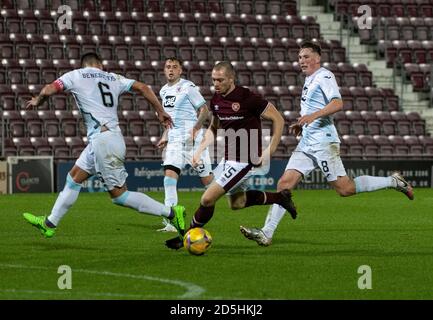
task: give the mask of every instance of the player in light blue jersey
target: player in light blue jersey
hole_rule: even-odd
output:
[[[43,235],[49,238],[53,236],[60,221],[77,199],[83,182],[90,176],[95,175],[100,179],[107,189],[114,204],[136,209],[138,212],[167,217],[179,232],[184,229],[184,221],[185,211],[182,206],[166,206],[141,193],[128,191],[126,185],[127,173],[124,166],[126,146],[118,122],[117,110],[119,96],[125,92],[137,92],[146,98],[152,105],[158,114],[158,118],[165,127],[171,127],[172,119],[164,110],[152,90],[145,84],[116,74],[103,71],[102,59],[96,53],[87,53],[81,59],[82,68],[71,71],[63,75],[53,83],[45,86],[38,96],[27,102],[26,108],[37,107],[50,96],[63,91],[72,93],[87,129],[88,144],[69,173],[63,191],[59,194],[49,217],[35,216],[29,213],[24,213],[24,218],[34,226],[38,228]]]
[[[173,120],[173,127],[165,130],[163,136],[157,144],[158,148],[165,148],[163,167],[164,167],[164,175],[165,205],[170,206],[176,205],[178,201],[177,188],[177,183],[181,172],[187,164],[191,165],[193,154],[203,139],[203,133],[202,126],[209,114],[205,99],[201,94],[197,86],[191,81],[181,78],[182,72],[182,64],[180,60],[174,56],[165,60],[164,71],[167,82],[160,90],[160,95],[164,109],[169,114]],[[212,182],[213,178],[211,167],[211,162],[208,148],[203,153],[201,158],[200,165],[193,169],[201,179],[202,184],[206,187]],[[157,231],[177,231],[164,217],[163,221],[164,227]]]
[[[335,189],[338,194],[345,197],[354,195],[363,192],[368,192],[388,188],[393,188],[405,194],[410,200],[414,199],[413,190],[410,184],[397,172],[388,177],[359,176],[354,179],[348,177],[340,157],[340,141],[331,116],[335,113],[342,110],[343,104],[337,83],[332,72],[322,67],[320,63],[321,49],[315,42],[305,41],[300,45],[299,58],[299,64],[302,71],[306,76],[301,99],[301,116],[296,123],[289,127],[289,132],[301,137],[300,142],[290,158],[283,176],[278,180],[277,190],[294,189],[299,182],[316,168],[320,169],[330,185]],[[272,241],[273,234],[285,213],[285,209],[275,204],[271,207],[266,220],[265,225],[262,229],[254,228],[240,227],[242,233],[249,239],[256,241],[259,245],[268,246]]]

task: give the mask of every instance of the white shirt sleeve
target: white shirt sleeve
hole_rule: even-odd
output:
[[[187,95],[189,100],[196,110],[197,109],[198,109],[206,103],[205,99],[204,98],[201,94],[198,88],[198,87],[191,83],[186,85],[188,86],[187,90]]]
[[[74,78],[75,78],[78,71],[77,70],[73,70],[64,74],[59,78],[55,81],[58,83],[60,83],[61,88],[62,86],[63,91],[69,91],[73,88],[74,84]]]
[[[318,80],[319,80],[320,87],[328,103],[334,98],[341,99],[341,94],[340,94],[338,85],[336,81],[335,77],[332,72],[328,72],[321,75],[320,76]]]
[[[115,75],[119,82],[119,88],[120,90],[119,95],[125,92],[130,92],[130,90],[135,80],[126,78],[125,77],[121,75],[115,74]]]

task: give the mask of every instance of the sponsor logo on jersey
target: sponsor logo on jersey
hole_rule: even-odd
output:
[[[239,111],[240,107],[240,104],[238,102],[234,102],[232,105],[232,110],[236,112]]]
[[[166,96],[165,99],[164,103],[164,107],[169,108],[173,108],[175,106],[176,96]]]

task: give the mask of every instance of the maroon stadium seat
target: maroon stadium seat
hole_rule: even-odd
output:
[[[366,132],[370,135],[380,135],[381,133],[381,123],[379,119],[377,117],[376,112],[370,111],[361,111],[361,115],[364,120],[366,124]]]
[[[363,146],[363,151],[364,149],[363,155],[365,159],[376,159],[379,151],[379,149],[375,142],[375,141],[371,135],[360,135],[359,137],[359,141],[362,146]]]

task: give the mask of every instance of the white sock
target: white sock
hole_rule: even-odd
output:
[[[166,206],[159,202],[142,193],[130,191],[126,191],[121,196],[111,199],[113,203],[121,206],[128,207],[135,209],[140,212],[158,216],[163,216],[167,217],[170,215],[171,209],[169,206]]]
[[[264,227],[261,229],[268,238],[272,238],[275,231],[286,211],[287,210],[277,204],[273,204],[270,208],[268,212],[268,214],[266,218]]]
[[[165,176],[164,179],[165,203],[166,206],[173,206],[177,205],[178,201],[177,188],[177,179],[170,177]]]
[[[359,176],[354,179],[355,184],[356,188],[356,193],[367,192],[375,191],[376,190],[388,188],[392,187],[396,187],[396,183],[394,178],[390,177],[386,177],[364,176]]]
[[[52,209],[51,213],[48,217],[49,221],[56,226],[58,225],[60,221],[70,208],[76,201],[80,192],[81,184],[74,182],[72,178],[68,172],[66,182],[64,188],[62,192],[60,192]]]

